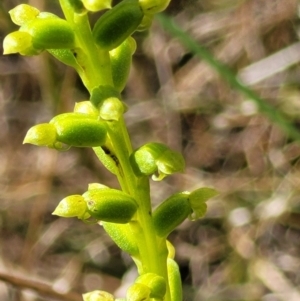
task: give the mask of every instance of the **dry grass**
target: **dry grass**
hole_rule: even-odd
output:
[[[180,265],[184,287],[184,301],[230,301],[300,301],[300,214],[300,168],[299,164],[300,148],[299,141],[293,141],[258,111],[254,103],[229,87],[220,75],[216,74],[206,62],[194,57],[155,23],[149,35],[136,35],[139,44],[130,78],[124,97],[130,108],[126,116],[133,142],[136,147],[148,141],[164,142],[183,152],[187,163],[186,173],[174,176],[161,183],[153,183],[153,199],[156,204],[173,192],[203,186],[213,186],[220,191],[220,196],[210,202],[207,217],[197,222],[185,222],[169,237],[177,249],[176,257]],[[54,114],[72,110],[75,101],[85,100],[87,94],[72,70],[64,67],[45,54],[38,57],[0,56],[0,174],[0,281],[0,300],[76,300],[81,293],[98,288],[113,292],[119,290],[136,274],[131,259],[118,250],[98,225],[88,226],[76,220],[59,219],[51,215],[58,201],[67,195],[85,191],[88,183],[98,182],[117,187],[115,180],[97,161],[91,151],[83,149],[72,149],[66,153],[21,144],[27,129],[38,122],[48,121]],[[220,60],[228,65],[267,102],[282,112],[298,127],[299,115],[300,83],[297,0],[265,0],[231,1],[173,0],[168,11],[184,29],[209,49]],[[0,39],[15,28],[5,12],[20,3],[16,0],[3,0],[0,4]],[[29,1],[43,10],[58,10],[54,1]]]

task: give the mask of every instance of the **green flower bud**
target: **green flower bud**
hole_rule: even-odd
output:
[[[112,74],[114,86],[117,90],[121,92],[125,87],[129,75],[130,69],[132,62],[132,56],[135,51],[136,47],[135,40],[131,37],[127,38],[121,45],[114,49],[110,51],[110,58],[112,70]]]
[[[133,283],[135,284],[131,285],[127,291],[126,297],[126,301],[150,301],[150,295],[151,291],[149,287],[143,284],[139,283]]]
[[[181,193],[178,193],[171,196],[162,203],[154,210],[153,215],[153,221],[154,227],[158,236],[162,237],[166,237],[179,225],[192,213],[192,209],[188,201],[189,195],[186,191]]]
[[[4,38],[3,43],[3,47],[4,51],[3,54],[6,54],[19,53],[22,55],[28,55],[28,56],[32,55],[36,55],[40,53],[40,51],[33,48],[32,43],[32,39],[31,35],[25,32],[16,31],[9,34]]]
[[[53,147],[54,143],[56,142],[57,136],[55,127],[51,124],[45,123],[41,124],[39,124],[34,126],[29,129],[24,139],[23,144],[27,143],[39,146],[44,146]]]
[[[183,192],[175,194],[171,196],[162,203],[154,210],[153,215],[153,220],[154,226],[158,236],[165,237],[170,233],[180,224],[188,217],[192,220],[196,220],[203,216],[206,212],[207,208],[206,201],[214,196],[219,195],[215,189],[205,187],[196,190],[190,193],[188,192]],[[173,251],[169,249],[169,253]],[[168,256],[172,258],[172,255]]]
[[[83,4],[87,10],[94,12],[101,11],[99,10],[107,9],[111,8],[111,0],[82,0]]]
[[[182,284],[180,272],[179,268],[177,264],[173,259],[169,258],[168,257],[167,261],[168,279],[171,298],[172,301],[181,301],[183,300],[182,291]]]
[[[128,223],[132,218],[136,211],[138,207],[136,201],[132,197],[125,193],[121,191],[113,189],[94,189],[90,190],[83,194],[83,196],[87,204],[90,215],[98,220],[106,222],[117,223],[123,224],[124,223]]]
[[[90,100],[93,105],[97,108],[100,108],[105,100],[111,98],[116,98],[121,99],[121,96],[118,90],[117,91],[114,87],[107,85],[102,85],[98,87],[93,89],[92,91]]]
[[[21,4],[9,11],[9,13],[13,22],[17,25],[21,26],[26,23],[34,19],[39,15],[40,11],[36,8],[32,6],[25,4]]]
[[[75,35],[72,28],[67,21],[55,16],[51,14],[41,14],[36,18],[26,23],[20,27],[20,31],[29,33],[32,37],[32,45],[35,49],[39,50],[50,49],[73,48],[75,45]]]
[[[57,141],[71,146],[80,147],[90,147],[101,146],[105,144],[106,138],[106,126],[104,122],[96,120],[87,116],[86,114],[78,113],[67,113],[58,115],[49,122],[54,125],[57,133]]]
[[[65,198],[61,201],[60,202],[52,214],[58,216],[67,218],[76,217],[83,220],[87,219],[91,216],[90,215],[87,211],[87,206],[86,202],[83,197],[84,196],[78,195],[72,195]]]
[[[213,197],[214,197],[219,194],[218,193],[215,189],[206,187],[205,187],[198,189],[190,193],[189,198],[189,203],[193,211],[193,213],[188,217],[192,220],[196,220],[204,216],[207,210],[207,208],[206,201]]]
[[[93,29],[93,34],[95,41],[98,46],[104,50],[111,50],[117,47],[135,31],[141,22],[144,15],[139,4],[138,0],[123,0],[101,16],[96,23]]]
[[[120,100],[121,97],[120,94],[114,87],[106,85],[102,85],[92,90],[90,101],[95,107],[99,109],[99,113],[100,117],[104,120],[119,120],[119,119],[127,109],[126,105],[122,102]]]
[[[130,160],[136,175],[149,175],[153,174],[152,179],[156,181],[162,180],[166,176],[174,173],[183,171],[185,164],[184,160],[182,156],[179,152],[173,151],[163,144],[159,143],[148,143],[135,151],[131,156]],[[155,175],[156,171],[159,175]]]
[[[166,9],[170,2],[170,0],[139,0],[140,5],[145,15],[146,14],[155,14],[162,11]]]
[[[89,101],[82,101],[77,103],[76,103],[74,108],[74,112],[79,113],[85,114],[89,116],[91,118],[97,119],[99,116],[99,112],[93,104]]]
[[[166,282],[164,278],[154,273],[147,273],[138,277],[136,281],[134,282],[143,284],[149,287],[151,291],[150,296],[150,298],[154,298],[163,299],[166,293]]]
[[[83,294],[83,300],[86,301],[115,301],[114,296],[107,292],[98,290],[97,290]]]
[[[126,108],[123,102],[121,102],[118,98],[112,97],[111,97],[104,100],[100,108],[100,116],[103,120],[110,121],[114,120],[115,121],[119,120],[120,118],[126,110]]]

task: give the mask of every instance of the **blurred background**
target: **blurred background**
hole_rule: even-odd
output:
[[[206,217],[196,222],[185,221],[169,238],[176,248],[176,259],[180,266],[184,290],[184,301],[300,301],[300,144],[278,125],[261,113],[256,103],[228,85],[223,75],[214,71],[207,61],[194,55],[175,38],[166,33],[156,20],[149,32],[135,34],[138,45],[129,81],[123,96],[130,109],[125,116],[134,147],[153,141],[165,143],[183,153],[186,160],[186,171],[158,183],[152,182],[153,207],[174,192],[206,186],[214,187],[221,193],[209,203]],[[45,53],[37,57],[3,56],[2,44],[0,50],[0,282],[0,301],[81,300],[80,294],[97,289],[102,289],[121,296],[129,283],[136,277],[136,270],[130,257],[120,251],[98,225],[86,225],[75,219],[64,219],[50,215],[60,200],[70,194],[82,194],[90,183],[98,182],[113,187],[118,187],[116,180],[101,166],[90,149],[73,149],[62,152],[22,144],[26,131],[35,124],[48,121],[56,114],[73,110],[75,102],[88,99],[88,94],[73,70],[64,66]],[[212,53],[214,57],[229,66],[246,85],[258,93],[263,101],[282,114],[300,131],[300,32],[297,0],[173,0],[166,12],[181,28]],[[20,0],[0,0],[0,37],[1,43],[6,34],[17,29],[10,19],[7,11],[20,4]],[[42,11],[51,11],[61,15],[57,1],[34,0],[21,2],[35,6]],[[90,22],[95,21],[99,15],[93,14]]]

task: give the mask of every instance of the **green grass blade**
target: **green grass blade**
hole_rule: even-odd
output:
[[[255,102],[260,112],[270,119],[270,121],[277,125],[291,138],[295,140],[300,140],[300,132],[292,123],[288,118],[283,115],[280,111],[269,104],[263,99],[253,90],[242,83],[233,71],[217,59],[204,47],[198,43],[178,26],[171,18],[160,13],[157,18],[163,28],[174,37],[178,38],[181,43],[191,52],[203,60],[219,73],[219,75],[227,81],[231,86],[233,88],[245,95],[246,97]]]

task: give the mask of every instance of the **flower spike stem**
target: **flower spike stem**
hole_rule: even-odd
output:
[[[31,56],[46,51],[63,63],[75,69],[90,95],[90,99],[76,104],[73,112],[67,112],[53,117],[48,123],[38,124],[28,130],[24,143],[65,151],[72,147],[91,147],[97,157],[110,172],[115,175],[120,185],[120,189],[112,189],[100,183],[91,183],[83,194],[66,196],[58,205],[52,214],[67,218],[76,217],[86,223],[98,223],[122,250],[131,256],[137,267],[139,276],[122,299],[117,299],[110,293],[100,290],[84,293],[83,301],[112,301],[116,300],[135,301],[182,301],[182,291],[179,269],[174,259],[175,249],[167,239],[168,235],[182,222],[187,218],[194,220],[202,217],[206,211],[206,201],[218,194],[213,188],[203,187],[191,192],[185,191],[176,193],[165,200],[156,208],[152,208],[150,194],[150,180],[161,181],[167,176],[184,170],[185,162],[181,154],[161,143],[151,142],[133,149],[123,115],[127,109],[120,96],[126,84],[135,48],[134,32],[149,29],[154,15],[167,7],[171,0],[123,0],[112,7],[111,0],[58,0],[66,19],[60,18],[51,13],[43,12],[26,4],[21,4],[9,12],[13,21],[20,26],[19,30],[8,35],[3,42],[5,54],[18,53]],[[89,21],[88,14],[98,10],[105,10],[92,29]]]

